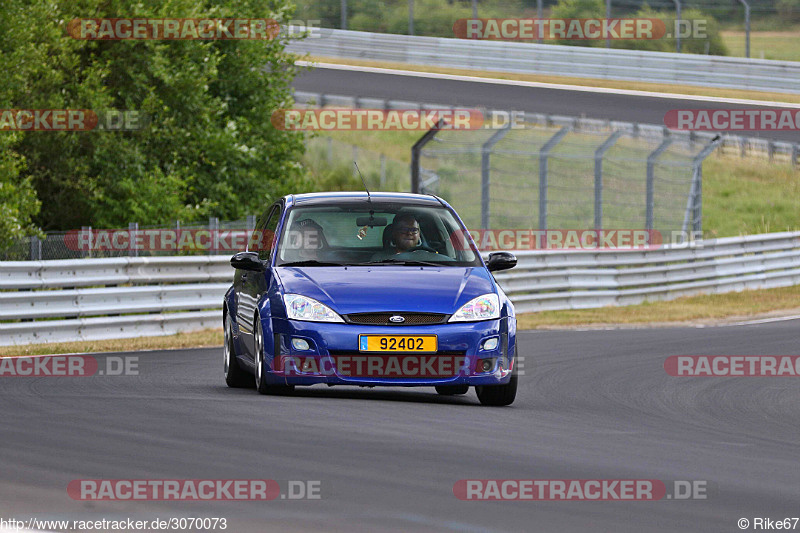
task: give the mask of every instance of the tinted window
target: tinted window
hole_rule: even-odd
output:
[[[479,257],[453,213],[443,206],[404,205],[396,201],[390,202],[346,202],[307,206],[301,204],[289,210],[279,244],[276,265],[303,263],[313,267],[313,262],[351,265],[356,264],[390,262],[423,262],[446,266],[477,266],[481,264]]]

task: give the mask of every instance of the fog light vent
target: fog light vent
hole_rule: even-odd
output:
[[[309,350],[310,347],[308,342],[306,340],[298,338],[292,338],[292,346],[295,350],[300,351],[304,351]]]

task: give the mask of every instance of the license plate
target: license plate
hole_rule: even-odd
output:
[[[359,350],[362,352],[405,352],[428,353],[436,353],[438,348],[437,335],[359,335]]]

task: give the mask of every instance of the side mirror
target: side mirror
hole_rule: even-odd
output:
[[[246,252],[240,252],[236,254],[231,258],[230,262],[233,268],[247,271],[262,272],[266,270],[266,266],[259,258],[257,253],[245,251]]]
[[[517,263],[517,259],[515,255],[509,252],[496,252],[490,254],[486,264],[489,271],[494,272],[514,268]]]

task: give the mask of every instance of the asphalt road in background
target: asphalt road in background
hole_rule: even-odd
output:
[[[596,92],[507,85],[485,82],[461,81],[423,77],[322,68],[316,68],[299,74],[293,84],[295,90],[349,96],[372,97],[426,103],[520,111],[654,124],[663,124],[666,111],[677,109],[776,109],[772,107],[689,100],[682,98],[663,98],[614,94]],[[800,141],[798,131],[746,132],[740,131],[733,134],[792,142]]]
[[[349,531],[734,532],[739,518],[799,516],[800,458],[800,381],[796,378],[680,378],[667,376],[662,366],[667,356],[679,354],[800,355],[797,320],[757,325],[695,329],[521,332],[521,352],[526,357],[517,400],[510,408],[480,407],[474,392],[459,398],[440,398],[430,389],[301,388],[293,397],[262,397],[253,390],[229,390],[223,383],[221,348],[111,355],[139,356],[139,376],[68,378],[0,378],[0,518],[147,519],[173,517],[227,517],[230,532],[291,531]],[[80,502],[69,499],[65,488],[72,479],[259,479],[321,481],[321,500],[254,502]],[[636,502],[464,502],[453,497],[454,482],[467,479],[624,479],[695,480],[708,482],[707,500]],[[102,369],[110,356],[98,355]]]

